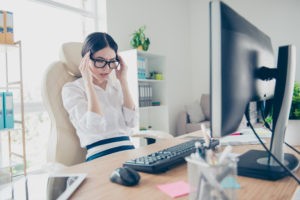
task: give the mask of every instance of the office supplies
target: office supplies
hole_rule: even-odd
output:
[[[177,165],[184,162],[186,156],[190,156],[190,154],[195,152],[196,148],[195,147],[195,142],[198,141],[201,143],[204,143],[204,140],[199,139],[201,140],[195,140],[187,141],[183,143],[164,149],[161,150],[145,156],[139,157],[135,159],[129,160],[124,163],[123,166],[127,166],[139,171],[150,173],[159,173],[164,172]],[[214,145],[219,142],[218,140],[214,139],[210,141]]]
[[[243,134],[245,135],[228,136],[220,138],[220,142],[221,146],[226,145],[236,146],[237,145],[254,144],[259,144],[259,140],[253,135],[249,134]],[[261,140],[264,142],[265,144],[265,140]]]
[[[11,92],[4,92],[3,98],[3,102],[5,123],[5,128],[14,128],[14,116],[13,99],[13,93]]]
[[[0,44],[12,44],[14,43],[13,34],[13,14],[12,12],[0,10]]]
[[[256,128],[255,129],[256,133],[261,137],[259,138],[271,138],[271,136],[272,132],[266,128],[258,127]],[[248,134],[253,135],[253,133],[251,129],[252,128],[247,128],[243,129],[239,129],[241,130],[237,131],[241,133],[241,135],[246,135]]]
[[[239,135],[243,135],[243,133],[239,132],[233,132],[235,133],[231,133],[230,136]]]
[[[140,180],[140,176],[138,173],[138,172],[131,168],[127,167],[121,167],[116,169],[111,173],[110,180],[115,183],[126,186],[133,186],[138,184]]]
[[[219,158],[218,162],[221,163],[223,163],[226,158],[227,158],[229,154],[232,150],[232,147],[230,146],[226,146],[225,148],[219,157]]]
[[[210,144],[210,142],[209,142],[211,138],[211,136],[207,130],[206,129],[205,125],[202,123],[201,126],[201,128],[205,142],[205,145],[208,147]]]
[[[5,31],[4,20],[4,11],[0,10],[0,44],[4,44],[5,42],[5,34],[4,29]]]
[[[178,181],[176,182],[165,184],[157,185],[157,189],[158,187],[159,189],[173,198],[184,196],[188,194],[189,194],[190,190],[189,186],[186,182],[182,181]]]
[[[4,18],[5,20],[5,26],[6,30],[4,31],[5,33],[5,43],[8,44],[13,44],[14,42],[14,37],[13,20],[13,13],[8,11],[6,11],[5,14]]]
[[[235,178],[231,177],[227,177],[223,179],[221,183],[221,187],[225,189],[229,188],[232,189],[240,189],[241,187],[240,185]]]
[[[225,199],[223,200],[235,199],[235,191],[233,191],[234,187],[229,187],[235,183],[236,183],[236,159],[231,159],[228,155],[232,148],[228,147],[215,159],[216,154],[211,150],[207,150],[206,160],[196,156],[191,156],[186,158],[188,165],[188,177],[191,190],[190,193],[190,199],[194,199],[198,200],[205,199]]]
[[[195,143],[195,147],[197,151],[198,154],[197,155],[203,159],[205,159],[206,155],[206,150],[204,145],[198,141],[196,142]]]

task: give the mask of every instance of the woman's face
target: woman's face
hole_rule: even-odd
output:
[[[101,63],[105,64],[105,61],[115,61],[116,59],[116,54],[114,50],[109,47],[105,47],[105,48],[100,50],[96,52],[92,55],[92,58],[97,61],[98,64]],[[92,59],[92,64],[91,69],[93,77],[96,81],[103,82],[103,81],[108,80],[109,75],[113,69],[110,68],[108,64],[101,68],[97,68],[94,63],[95,63]]]

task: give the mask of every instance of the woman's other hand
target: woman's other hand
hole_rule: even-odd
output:
[[[86,53],[84,57],[83,57],[79,66],[79,69],[82,75],[82,77],[85,83],[87,84],[91,84],[93,80],[92,75],[92,73],[90,67],[92,63],[90,59],[90,52]]]
[[[128,68],[122,57],[118,54],[118,58],[120,63],[120,68],[118,69],[116,69],[116,76],[119,80],[122,84],[123,83],[127,81],[127,68]]]

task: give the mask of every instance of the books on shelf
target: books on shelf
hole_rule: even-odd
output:
[[[0,44],[13,44],[14,42],[14,37],[13,20],[13,14],[12,12],[0,10]]]
[[[139,106],[141,107],[152,106],[152,97],[153,99],[152,95],[153,91],[152,93],[152,85],[148,83],[140,83],[138,87],[139,91]]]
[[[0,92],[0,131],[2,128],[3,130],[5,126],[4,123],[4,111],[3,96],[3,92]]]
[[[14,128],[14,118],[13,99],[13,93],[11,92],[0,92],[0,99],[1,97],[0,106],[0,129],[10,128]]]
[[[138,75],[138,79],[146,79],[147,75],[146,59],[146,58],[138,56],[137,61]]]

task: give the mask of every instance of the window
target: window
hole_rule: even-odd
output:
[[[14,37],[15,41],[22,40],[22,56],[25,110],[27,142],[27,159],[30,167],[46,162],[46,145],[50,129],[50,123],[46,113],[42,106],[41,89],[41,82],[45,70],[50,64],[58,59],[59,49],[62,43],[72,41],[82,42],[85,37],[90,33],[96,31],[106,31],[105,10],[105,0],[12,0],[1,0],[1,9],[13,12],[14,32]],[[38,160],[34,158],[42,158]]]

